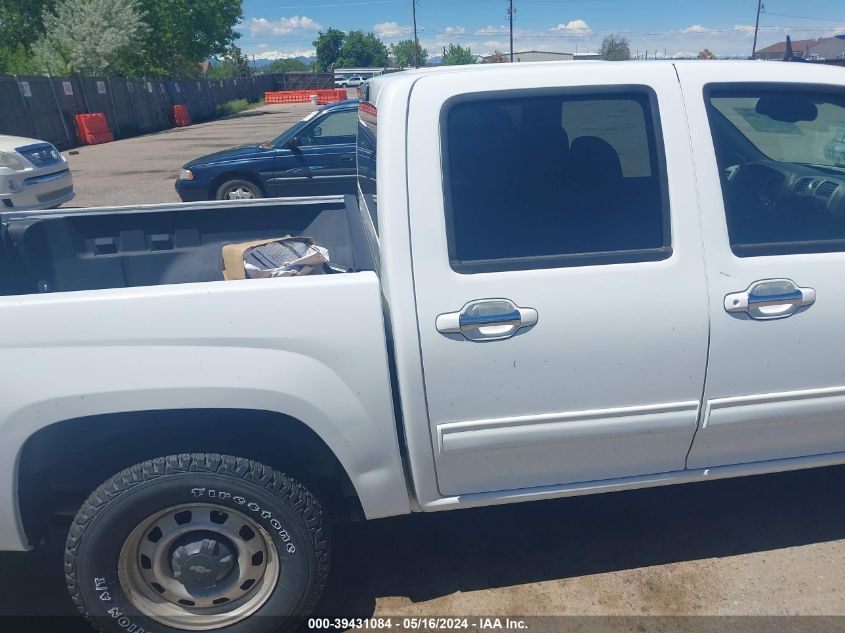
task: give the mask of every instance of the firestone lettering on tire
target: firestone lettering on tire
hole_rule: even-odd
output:
[[[296,553],[296,548],[294,544],[290,542],[291,538],[286,529],[284,529],[280,521],[273,517],[271,512],[263,509],[256,502],[248,500],[240,496],[234,496],[229,492],[203,488],[199,487],[195,487],[190,489],[191,496],[198,498],[206,497],[211,499],[224,500],[230,499],[235,503],[239,505],[244,506],[269,524],[272,529],[282,540],[286,544],[285,548],[288,554],[292,555]]]

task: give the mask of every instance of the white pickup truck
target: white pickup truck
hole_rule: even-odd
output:
[[[67,583],[79,609],[104,631],[161,632],[196,630],[260,633],[291,628],[312,610],[328,577],[330,520],[360,514],[367,519],[817,467],[845,462],[845,166],[824,150],[845,121],[845,73],[840,68],[767,62],[616,63],[568,62],[408,71],[366,84],[359,110],[358,198],[242,201],[3,214],[0,245],[0,551],[35,546],[50,523],[70,523],[65,560]],[[289,235],[311,236],[347,273],[224,282],[219,268],[222,244]]]

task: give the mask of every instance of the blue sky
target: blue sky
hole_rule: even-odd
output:
[[[625,35],[630,40],[632,53],[649,51],[649,56],[688,56],[708,47],[718,56],[749,56],[751,51],[757,0],[705,0],[693,3],[679,0],[515,0],[514,50],[546,50],[562,52],[596,52],[605,34],[613,32]],[[237,29],[243,34],[239,44],[246,54],[266,59],[313,54],[312,42],[319,30],[334,27],[343,30],[359,29],[378,33],[387,44],[411,36],[411,0],[244,0],[244,19]],[[469,45],[475,53],[485,54],[497,50],[507,51],[506,0],[417,0],[417,22],[421,43],[434,55],[450,42]],[[795,40],[845,33],[845,3],[841,0],[769,0],[762,15],[758,48],[783,39],[788,32]]]

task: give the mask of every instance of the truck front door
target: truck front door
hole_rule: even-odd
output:
[[[702,419],[687,465],[698,468],[824,455],[845,452],[845,339],[842,334],[845,299],[842,272],[845,265],[845,156],[830,151],[845,121],[845,90],[836,71],[807,64],[752,65],[734,68],[729,82],[714,80],[713,72],[687,65],[678,67],[689,111],[701,195],[702,219],[707,256],[712,332]]]
[[[680,88],[672,66],[639,67],[635,84],[623,66],[574,65],[525,69],[520,73],[447,73],[421,78],[411,93],[408,136],[409,204],[416,302],[427,402],[440,493],[456,495],[628,477],[681,470],[695,430],[704,381],[708,336],[707,294],[692,162]]]

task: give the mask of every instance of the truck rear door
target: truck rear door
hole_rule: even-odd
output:
[[[845,338],[842,334],[845,299],[842,272],[845,265],[845,156],[834,152],[835,140],[845,120],[845,96],[840,69],[805,64],[754,64],[733,66],[728,78],[696,65],[677,65],[688,109],[699,182],[710,292],[711,340],[703,418],[689,456],[689,467],[705,467],[845,452]]]
[[[440,493],[454,495],[599,480],[681,470],[694,434],[704,382],[708,331],[707,300],[693,168],[681,92],[672,65],[638,66],[634,81],[628,65],[575,64],[527,66],[518,74],[499,71],[438,73],[419,79],[411,94],[408,131],[409,206],[416,301],[428,409]]]

